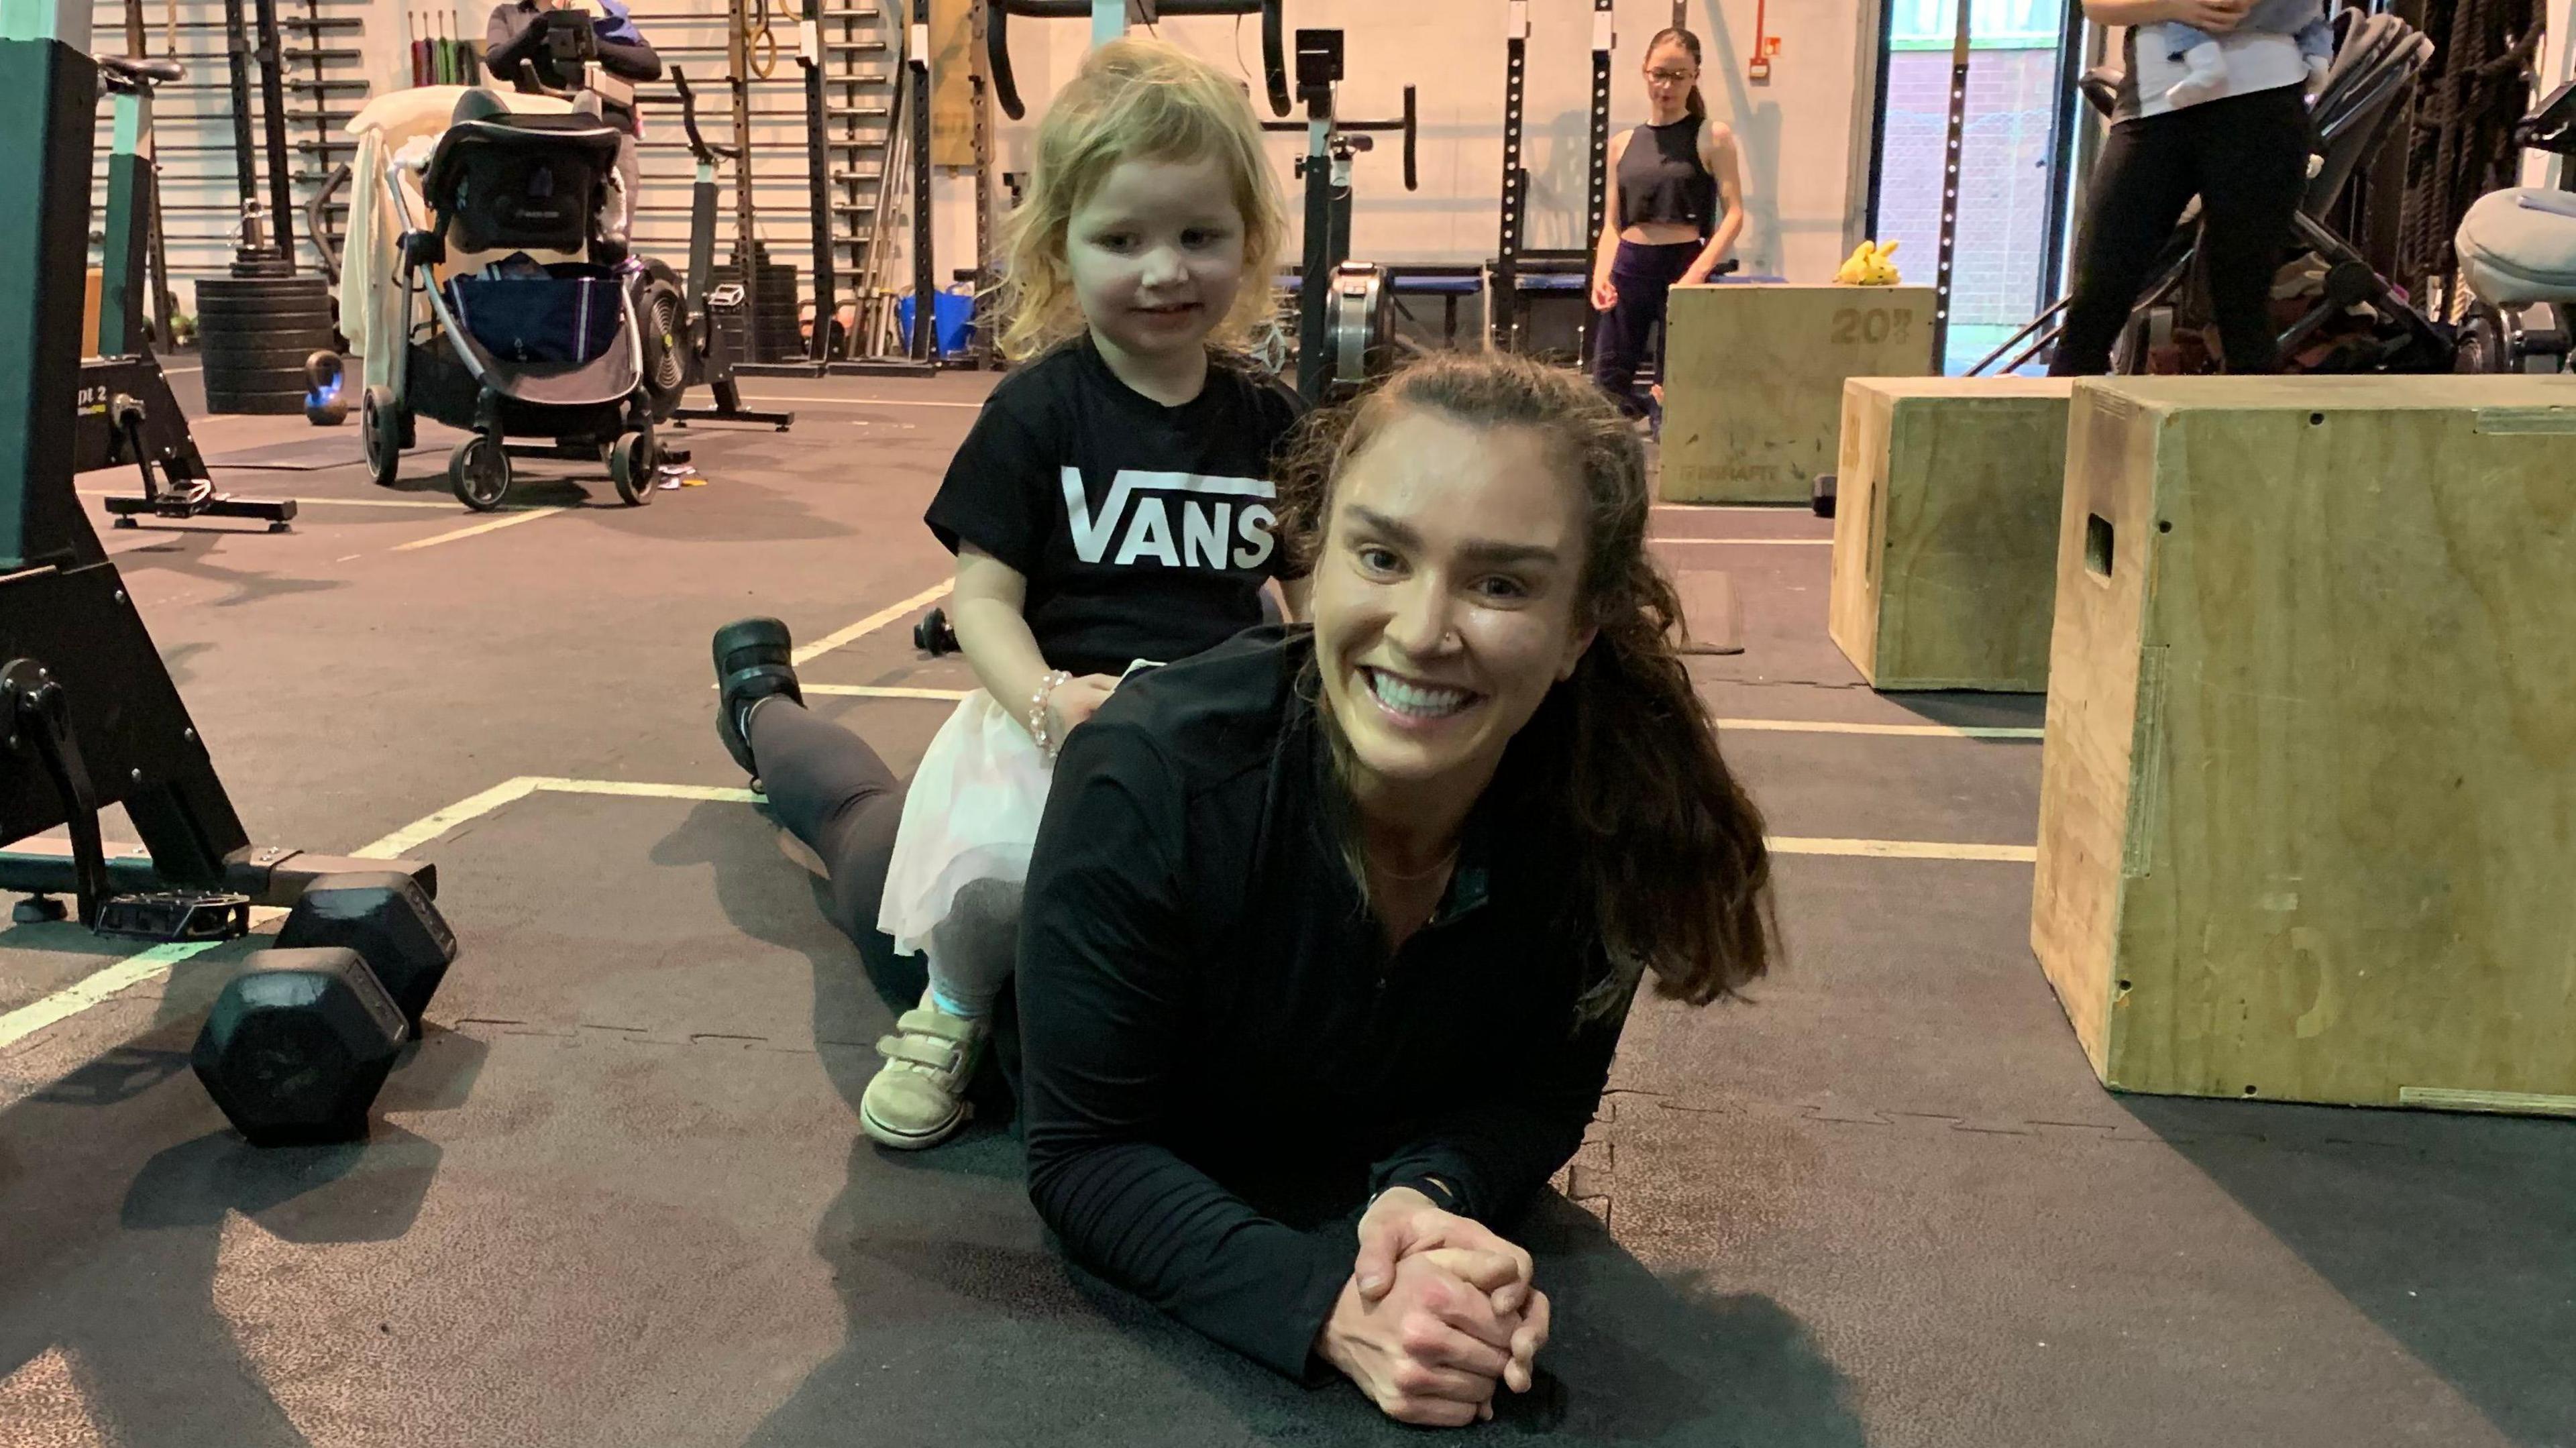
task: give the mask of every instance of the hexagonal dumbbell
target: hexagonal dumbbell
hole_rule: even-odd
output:
[[[228,1120],[256,1147],[297,1145],[362,1139],[368,1129],[368,1112],[410,1030],[401,1012],[357,951],[346,947],[257,951],[220,993],[191,1051],[191,1066]]]
[[[456,937],[430,899],[410,877],[396,872],[354,872],[317,877],[301,894],[276,938],[277,949],[296,949],[345,945],[361,954],[400,1011],[410,1034],[417,1036],[422,1015],[458,952]]]

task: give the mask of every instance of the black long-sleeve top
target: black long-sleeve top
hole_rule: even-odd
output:
[[[1202,656],[1130,679],[1063,747],[1024,897],[1018,981],[1031,1199],[1073,1258],[1217,1340],[1288,1376],[1312,1381],[1324,1371],[1309,1352],[1354,1266],[1354,1215],[1373,1190],[1432,1179],[1456,1212],[1495,1224],[1509,1220],[1574,1152],[1601,1096],[1625,1009],[1578,1028],[1576,998],[1608,968],[1573,904],[1570,875],[1534,804],[1545,735],[1562,726],[1550,704],[1526,727],[1467,823],[1449,887],[1432,920],[1391,957],[1347,865],[1332,802],[1341,798],[1308,688],[1295,687],[1313,648],[1305,630],[1255,629]]]
[[[558,74],[552,60],[541,53],[543,29],[538,22],[547,9],[528,0],[507,0],[493,9],[487,21],[484,67],[493,78],[523,91],[566,91],[579,84],[579,78]],[[630,82],[647,83],[659,80],[663,69],[659,55],[623,16],[594,16],[592,26],[600,68]],[[602,119],[628,134],[638,133],[632,106],[602,96]]]

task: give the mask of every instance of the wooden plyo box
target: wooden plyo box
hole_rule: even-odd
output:
[[[2563,378],[2086,379],[2073,392],[2059,554],[2032,933],[2035,952],[2102,1082],[2126,1091],[2576,1115],[2576,423],[2576,382]]]
[[[2047,681],[2070,380],[2009,378],[1852,378],[1844,392],[1829,611],[1829,635],[1875,689],[1943,689],[2043,692]]]
[[[1659,495],[1669,502],[1808,502],[1815,476],[1835,469],[1844,383],[1848,378],[1922,376],[1937,371],[1932,346],[1934,291],[1926,287],[1869,287],[1778,283],[1673,287],[1667,306]]]

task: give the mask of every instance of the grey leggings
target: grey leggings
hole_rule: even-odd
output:
[[[832,922],[865,949],[876,940],[880,902],[904,805],[905,787],[862,738],[783,697],[774,697],[753,710],[748,738],[772,809],[782,824],[817,855],[828,870]],[[982,881],[961,888],[948,919],[935,930],[926,950],[932,987],[946,1005],[969,1014],[987,1014],[1008,985],[1015,959],[1021,888],[1017,883]]]

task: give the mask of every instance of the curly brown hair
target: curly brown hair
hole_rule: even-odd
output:
[[[1279,535],[1298,571],[1310,571],[1321,557],[1336,480],[1394,417],[1428,410],[1474,426],[1525,428],[1543,439],[1585,498],[1585,546],[1577,618],[1599,631],[1573,673],[1553,691],[1568,723],[1546,735],[1564,757],[1538,775],[1566,782],[1554,808],[1580,875],[1578,899],[1601,935],[1613,971],[1584,1000],[1587,1018],[1614,1012],[1644,973],[1654,976],[1658,994],[1697,1005],[1735,994],[1766,971],[1777,949],[1762,817],[1723,759],[1712,720],[1676,648],[1683,622],[1678,595],[1645,547],[1651,501],[1642,443],[1609,399],[1587,380],[1517,355],[1439,352],[1414,363],[1362,398],[1312,417],[1281,477]]]

